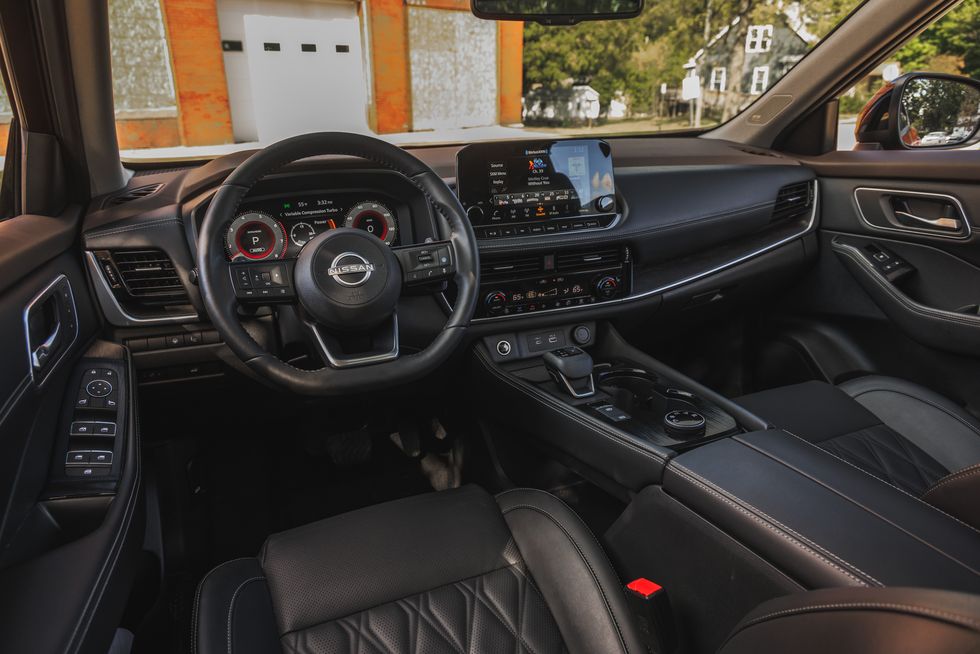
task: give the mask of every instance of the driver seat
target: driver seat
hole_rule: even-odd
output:
[[[268,654],[274,652],[440,652],[557,654],[574,642],[574,651],[644,653],[645,649],[633,625],[622,586],[595,537],[570,508],[551,494],[534,490],[512,490],[493,497],[476,486],[406,498],[330,518],[268,537],[258,557],[229,561],[212,570],[199,585],[192,639],[197,654]]]
[[[196,654],[386,654],[499,653],[646,654],[621,585],[598,542],[576,514],[557,498],[537,490],[512,490],[494,497],[472,486],[378,505],[270,536],[258,558],[236,559],[216,567],[201,582],[195,604],[193,647]],[[842,588],[807,592],[773,599],[758,607],[739,623],[720,650],[722,654],[799,653],[880,654],[901,651],[960,653],[980,651],[980,597],[933,590],[889,588]]]

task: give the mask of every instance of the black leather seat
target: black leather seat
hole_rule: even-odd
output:
[[[511,490],[494,498],[475,486],[377,505],[271,536],[258,557],[232,561],[215,568],[203,579],[197,594],[194,642],[199,654],[294,652],[529,652],[545,654],[567,651],[565,643],[575,643],[574,651],[643,653],[644,649],[630,618],[623,589],[596,539],[573,511],[552,495],[534,490]]]
[[[818,446],[835,456],[900,489],[924,500],[965,522],[980,528],[980,502],[975,501],[980,493],[980,421],[949,400],[921,386],[899,379],[881,376],[865,376],[834,386],[819,382],[809,382],[760,392],[737,399],[738,403],[781,429]]]
[[[539,491],[515,489],[494,498],[474,486],[392,502],[332,518],[269,537],[258,558],[237,559],[218,566],[201,581],[196,601],[193,641],[196,654],[271,654],[277,652],[331,654],[547,653],[642,654],[646,652],[627,607],[623,589],[601,547],[580,519],[557,498]],[[725,654],[796,651],[874,654],[899,651],[936,652],[974,652],[980,645],[980,598],[962,594],[902,589],[836,589],[776,599],[759,607],[738,626],[721,650]]]

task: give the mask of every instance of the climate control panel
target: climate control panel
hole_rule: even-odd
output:
[[[477,308],[476,318],[496,318],[580,307],[627,297],[631,289],[631,271],[628,248],[612,248],[604,251],[585,251],[539,255],[490,262],[484,265],[481,289],[481,301]],[[529,274],[533,269],[538,274]]]

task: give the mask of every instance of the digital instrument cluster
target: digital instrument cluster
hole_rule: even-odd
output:
[[[390,200],[370,199],[339,194],[317,194],[261,200],[243,203],[243,208],[227,228],[225,244],[228,257],[231,261],[258,261],[296,258],[306,244],[324,232],[341,227],[359,229],[374,235],[389,245],[398,244],[399,234],[398,219]]]

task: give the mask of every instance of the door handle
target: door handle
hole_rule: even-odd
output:
[[[962,229],[962,223],[959,219],[946,217],[931,219],[919,216],[907,211],[896,210],[895,215],[901,218],[905,218],[909,220],[937,228],[958,231]]]
[[[61,323],[59,319],[55,324],[49,336],[39,345],[31,351],[31,361],[34,368],[37,371],[41,370],[47,362],[51,355],[55,350],[61,330]]]

